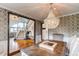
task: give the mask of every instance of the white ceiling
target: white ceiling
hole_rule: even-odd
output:
[[[50,4],[46,3],[5,3],[1,4],[0,2],[0,6],[4,8],[8,8],[6,9],[11,10],[23,15],[25,15],[25,16],[33,18],[37,20],[41,20],[41,21],[45,19],[47,17],[50,10]],[[55,16],[59,16],[66,15],[73,13],[75,13],[79,12],[79,3],[53,3],[52,6],[53,14],[54,12]]]

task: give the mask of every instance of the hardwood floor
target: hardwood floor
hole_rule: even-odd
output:
[[[38,47],[36,46],[32,46],[21,50],[27,55],[32,56],[64,56],[65,52],[65,46],[66,46],[65,42],[60,41],[56,41],[52,40],[51,42],[57,42],[58,43],[53,52],[45,49],[43,48]]]
[[[21,55],[20,51],[19,53],[12,55],[13,56],[21,56]]]
[[[66,43],[65,42],[52,40],[51,42],[57,42],[58,43],[53,52],[45,49],[43,48],[41,48],[37,46],[32,46],[27,48],[21,49],[22,52],[29,56],[65,56],[65,51]],[[20,51],[16,51],[14,52],[9,56],[22,56]]]
[[[16,50],[18,51],[15,51],[11,53],[9,53],[9,56],[12,56],[17,54],[20,53],[20,50]]]

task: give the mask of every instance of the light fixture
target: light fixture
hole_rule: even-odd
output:
[[[10,14],[10,19],[13,20],[18,20],[19,18],[19,16],[14,15]]]
[[[53,10],[53,9],[57,10],[55,9],[57,8],[52,8],[52,4],[50,4],[50,9],[49,13],[47,17],[44,21],[44,26],[49,29],[51,29],[56,28],[59,24],[60,20],[54,15]]]

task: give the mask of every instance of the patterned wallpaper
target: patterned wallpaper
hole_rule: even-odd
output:
[[[8,29],[7,31],[8,27],[8,15],[7,11],[1,8],[0,9],[0,41],[5,40],[7,40],[8,35],[7,37]]]
[[[60,23],[58,27],[54,29],[49,29],[49,32],[50,34],[57,33],[63,34],[70,37],[77,34],[79,31],[79,14],[75,14],[77,15],[65,16],[60,18]]]
[[[8,27],[8,15],[7,11],[1,8],[0,9],[0,52],[1,52],[3,53],[0,53],[0,57],[2,54],[2,56],[6,56],[7,54],[7,46],[8,34],[7,36],[8,32],[8,29],[7,31]]]

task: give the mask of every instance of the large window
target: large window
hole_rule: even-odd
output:
[[[9,14],[9,51],[8,52],[9,54],[15,51],[17,51],[19,48],[18,45],[16,44],[16,40],[18,40],[19,37],[20,39],[25,39],[26,38],[26,34],[27,32],[31,32],[29,33],[29,38],[34,39],[34,21],[33,20],[29,20],[29,19],[19,16],[13,14]],[[15,39],[17,39],[15,40]]]
[[[22,29],[26,27],[26,22],[19,22],[15,24],[14,23],[11,27],[10,25],[10,32],[16,32],[20,30],[24,30]]]

